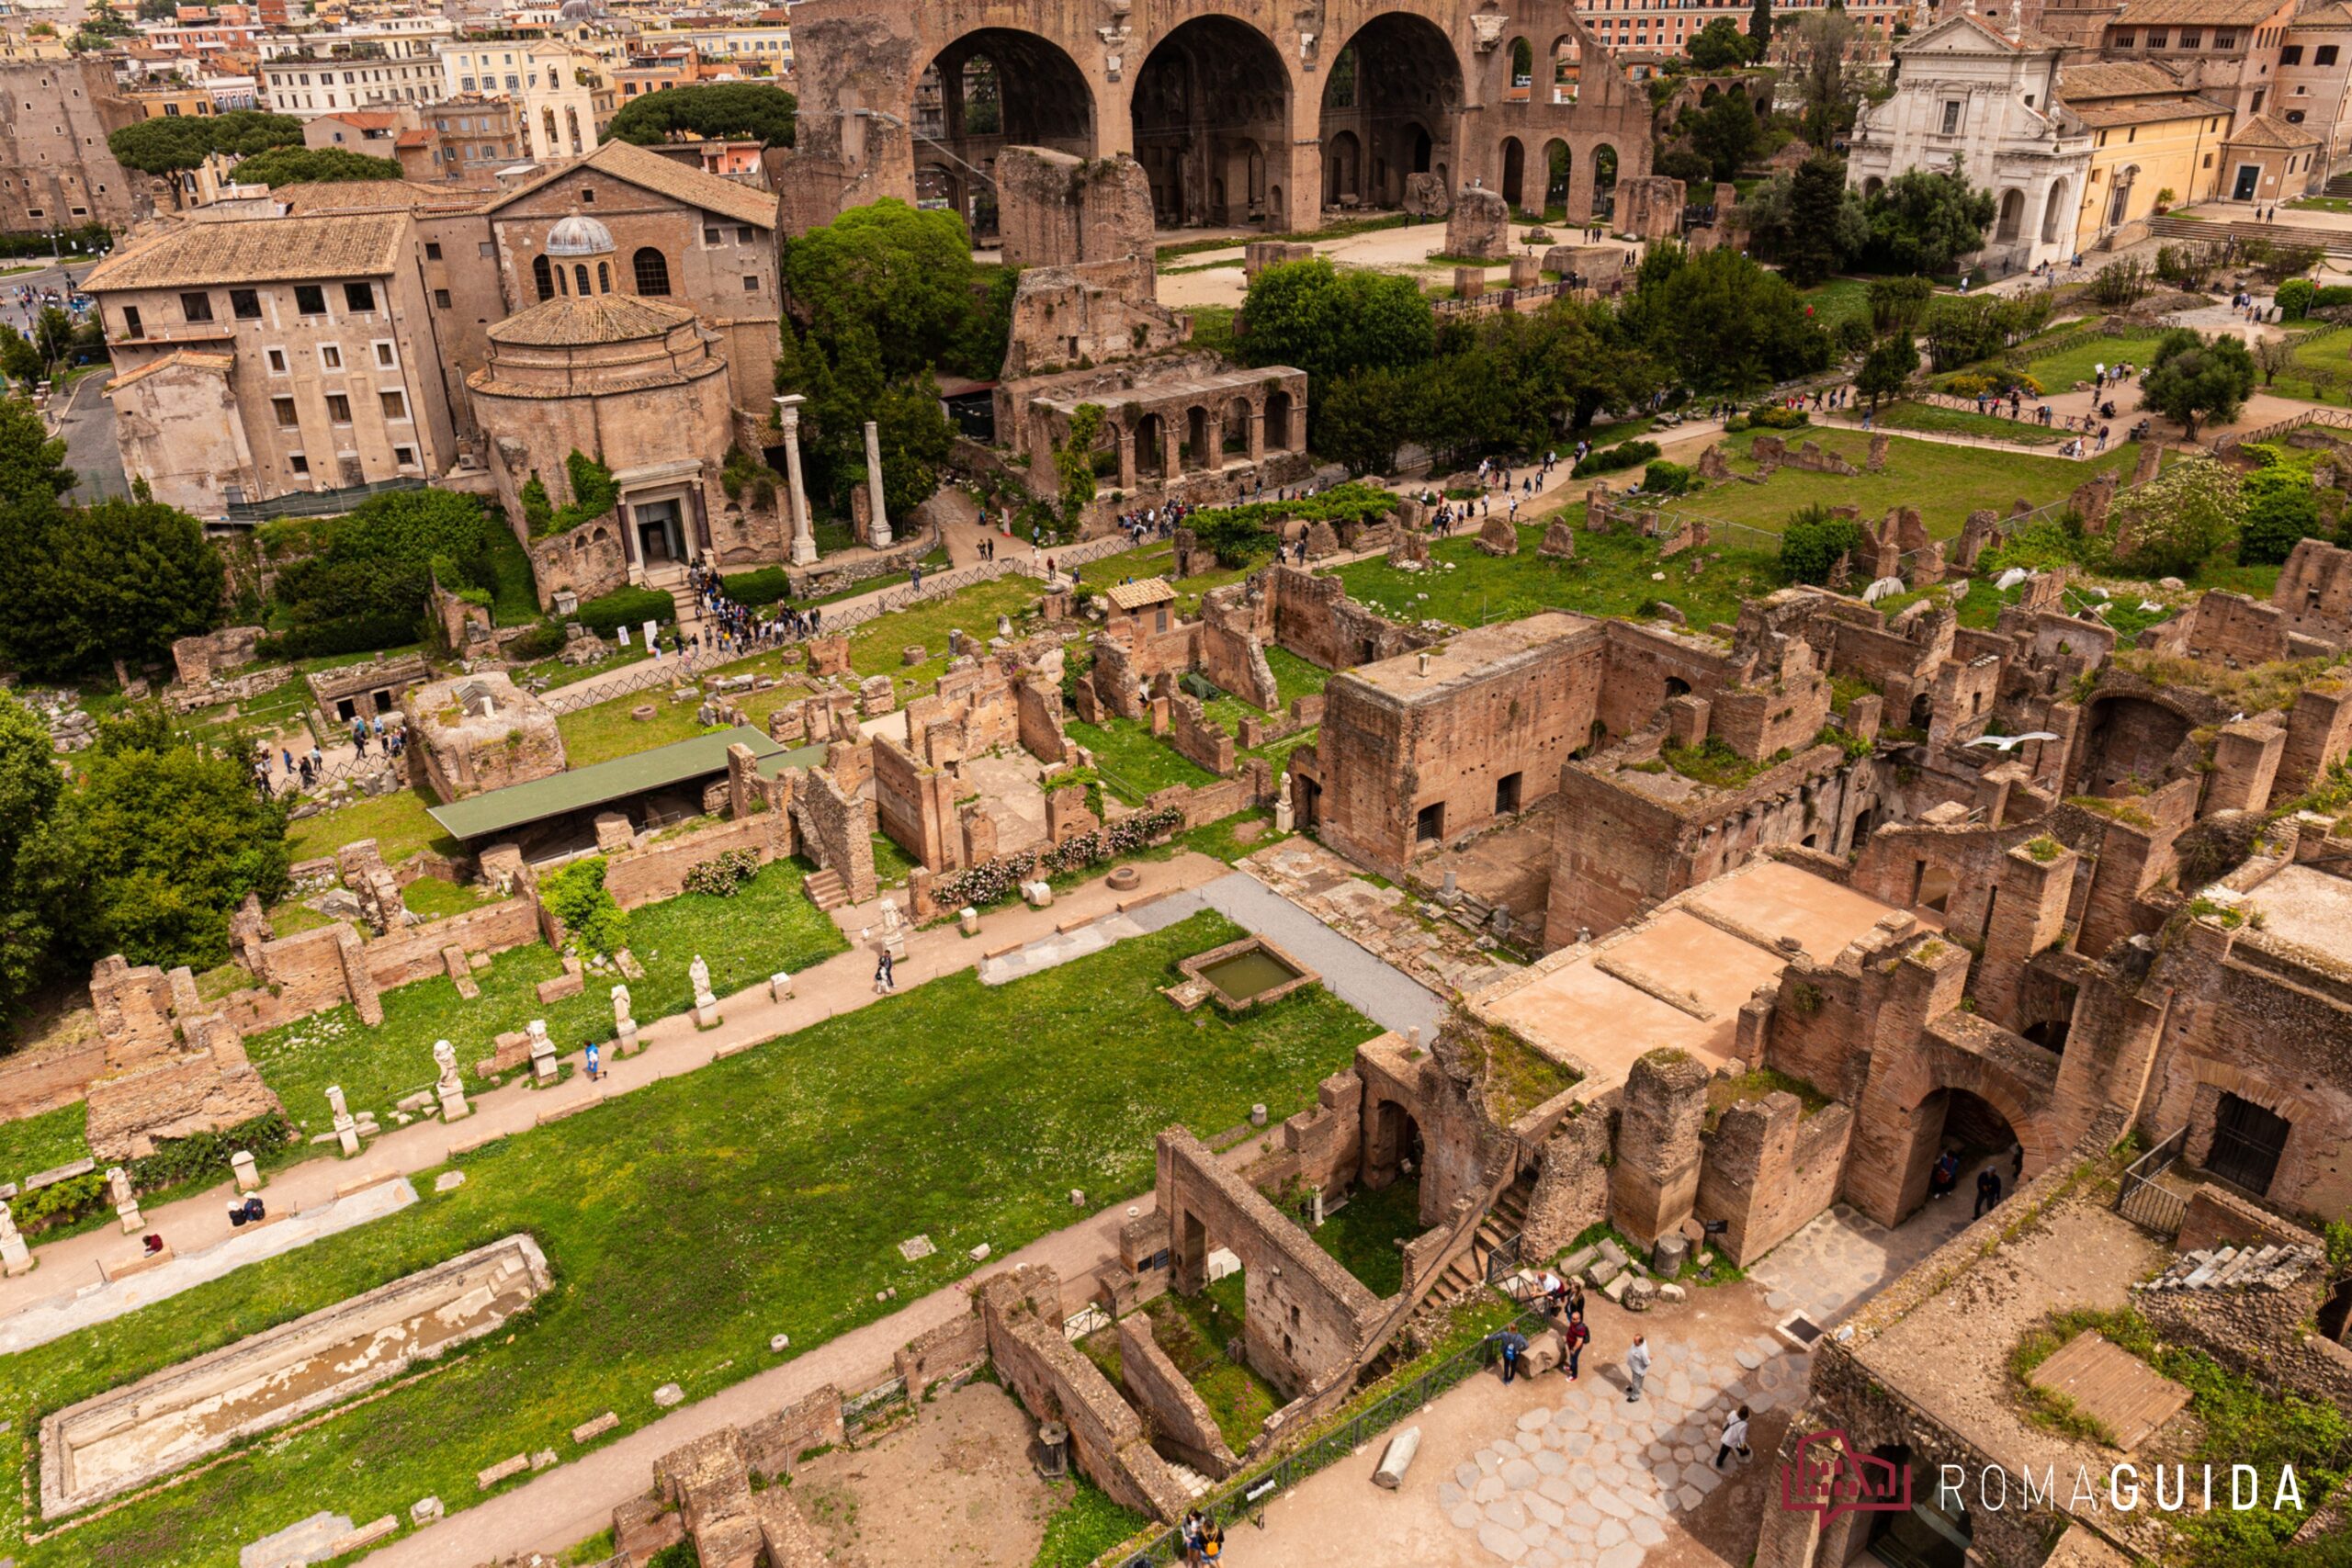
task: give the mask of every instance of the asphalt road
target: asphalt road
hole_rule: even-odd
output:
[[[69,388],[60,415],[60,430],[67,444],[67,463],[82,479],[74,498],[86,502],[107,496],[128,496],[128,488],[115,435],[115,414],[110,401],[102,391],[107,374],[103,369],[84,376]],[[39,306],[27,307],[19,302],[20,288],[64,289],[72,278],[85,275],[93,263],[84,261],[0,278],[0,321],[21,331],[28,331]]]

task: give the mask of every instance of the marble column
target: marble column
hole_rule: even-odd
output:
[[[786,458],[789,515],[792,528],[790,560],[796,566],[814,565],[819,558],[804,486],[797,431],[800,405],[806,400],[798,394],[777,398]]]
[[[864,433],[869,490],[871,533],[869,542],[876,549],[887,548],[892,542],[892,533],[888,520],[885,503],[883,476],[876,422],[869,421],[865,423]]]

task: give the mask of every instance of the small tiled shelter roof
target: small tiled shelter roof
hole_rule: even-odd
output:
[[[151,243],[113,254],[92,270],[82,285],[89,292],[260,282],[371,277],[394,272],[410,226],[405,214],[372,212],[183,224]]]
[[[2279,0],[2132,0],[2109,25],[2120,27],[2145,26],[2172,26],[2250,27],[2266,20],[2283,8]]]
[[[605,142],[584,159],[565,164],[512,189],[491,206],[493,211],[585,166],[737,222],[775,229],[778,216],[776,197],[671,159],[628,142],[617,140]]]
[[[2286,125],[2267,113],[2256,117],[2225,140],[2225,147],[2295,151],[2319,145],[2319,137],[2304,129]]]
[[[134,385],[167,368],[187,367],[225,376],[234,366],[234,355],[183,348],[165,354],[145,365],[107,380],[105,389],[110,393]]]
[[[1177,596],[1175,592],[1162,578],[1153,577],[1132,582],[1114,585],[1104,591],[1113,605],[1119,610],[1130,612],[1173,601]]]
[[[2117,61],[2063,65],[2060,79],[2060,97],[2077,107],[2081,101],[2126,96],[2181,94],[2185,90],[2178,76],[2154,61]]]
[[[2069,97],[2062,100],[2075,117],[2093,129],[2108,129],[2198,118],[2228,117],[2232,111],[2227,107],[2194,95],[2175,94],[2081,102]]]

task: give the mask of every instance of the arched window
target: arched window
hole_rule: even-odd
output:
[[[637,250],[633,258],[636,290],[640,296],[667,296],[670,292],[669,274],[665,258],[661,251],[650,246]]]
[[[571,151],[576,154],[582,151],[581,131],[576,107],[568,107],[565,111],[566,123],[568,129]]]
[[[600,261],[597,267],[597,293],[609,293],[611,288],[609,264]]]
[[[573,269],[574,291],[577,296],[584,298],[590,296],[591,292],[588,270],[584,263],[576,263]]]
[[[556,290],[552,267],[544,254],[534,257],[531,267],[534,285],[537,299],[543,301],[554,297]]]

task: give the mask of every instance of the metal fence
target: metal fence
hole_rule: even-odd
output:
[[[1264,1505],[1272,1497],[1345,1458],[1493,1362],[1498,1352],[1490,1336],[1395,1388],[1333,1429],[1256,1471],[1247,1472],[1221,1498],[1202,1504],[1202,1512],[1230,1530],[1246,1521],[1262,1528]],[[1182,1560],[1182,1532],[1170,1529],[1137,1549],[1123,1549],[1097,1560],[1096,1568],[1160,1568]],[[1530,1337],[1547,1324],[1539,1312],[1523,1312],[1509,1325]]]
[[[293,492],[264,501],[227,502],[225,509],[226,520],[232,524],[252,525],[287,516],[333,515],[345,513],[378,493],[427,489],[427,481],[422,478],[400,478],[327,490]]]
[[[2177,1238],[2185,1216],[2186,1196],[2160,1184],[2159,1179],[2180,1160],[2188,1133],[2186,1124],[2135,1160],[2121,1175],[2114,1207],[2116,1213],[2166,1240]]]
[[[908,1403],[907,1386],[903,1379],[894,1378],[889,1381],[843,1402],[842,1409],[844,1432],[848,1438],[854,1439],[863,1432],[892,1416]]]
[[[2254,430],[2222,435],[2211,444],[2210,449],[2216,457],[2224,456],[2243,444],[2262,444],[2303,427],[2313,426],[2352,431],[2352,411],[2330,408],[2311,408],[2296,414]]]
[[[696,682],[697,671],[679,655],[664,655],[568,686],[556,688],[542,694],[540,699],[552,714],[564,715],[638,692],[672,689]]]

